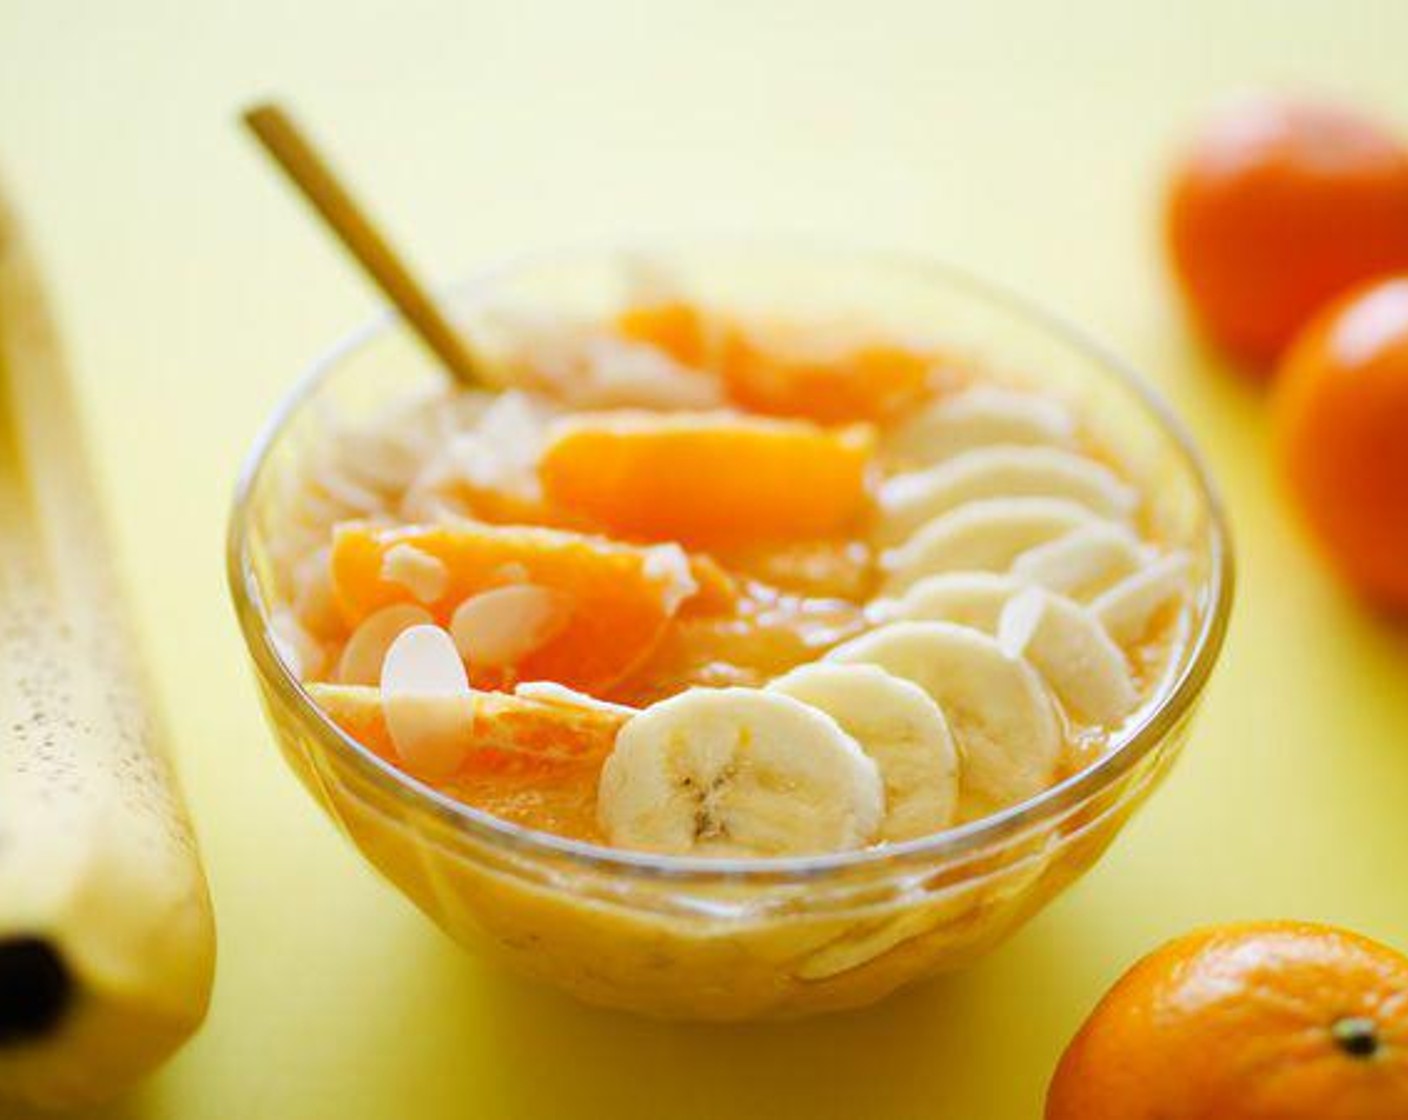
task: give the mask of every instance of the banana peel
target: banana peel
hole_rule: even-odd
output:
[[[37,273],[17,219],[0,197],[0,1099],[44,1107],[69,1107],[111,1098],[160,1063],[198,1027],[206,1012],[215,964],[214,923],[202,866],[150,706],[114,579],[70,389]]]

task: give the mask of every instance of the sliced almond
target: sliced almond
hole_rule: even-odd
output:
[[[434,603],[444,595],[449,582],[449,570],[441,560],[420,549],[408,544],[398,544],[389,549],[383,558],[381,578],[388,582],[398,584],[406,588],[422,603]]]
[[[383,711],[389,737],[399,756],[413,773],[428,777],[444,777],[458,769],[473,746],[474,700],[464,665],[448,633],[435,625],[416,625],[400,633],[387,651],[380,677]]]
[[[552,681],[529,681],[516,684],[513,695],[526,699],[561,707],[576,708],[627,716],[636,715],[640,709],[625,705],[603,700]]]
[[[571,597],[559,591],[534,584],[515,584],[485,591],[466,599],[456,610],[451,620],[450,632],[461,657],[476,667],[498,668],[517,664],[560,633],[570,620],[574,604]]]
[[[343,684],[378,685],[384,661],[388,650],[399,635],[411,627],[430,623],[433,617],[422,607],[412,604],[395,604],[381,609],[368,616],[355,630],[345,645],[337,667],[336,679]]]

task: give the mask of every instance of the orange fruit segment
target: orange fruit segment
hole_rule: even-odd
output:
[[[747,343],[733,347],[721,371],[730,397],[745,409],[762,414],[808,418],[822,424],[888,420],[918,402],[928,391],[934,359],[931,355],[893,344],[873,343],[844,348],[834,354],[795,352]]]
[[[581,524],[538,499],[487,486],[476,485],[466,480],[458,480],[451,488],[451,493],[460,501],[475,520],[495,525],[513,525],[578,530],[584,528]]]
[[[615,324],[617,333],[626,340],[645,344],[660,350],[684,365],[701,370],[712,364],[719,346],[726,338],[723,325],[709,320],[698,307],[682,301],[671,301],[627,308],[617,316]]]
[[[584,840],[598,840],[595,806],[601,760],[610,752],[625,714],[607,710],[548,703],[502,693],[484,692],[465,699],[474,705],[473,744],[458,772],[436,783],[443,791],[468,804],[522,826]],[[310,685],[308,694],[343,731],[393,765],[402,765],[386,728],[379,689],[362,686]]]
[[[711,616],[725,614],[733,610],[741,595],[738,582],[728,570],[709,554],[690,554],[690,572],[697,586],[696,592],[682,603],[678,612],[681,617]]]
[[[692,564],[676,550],[643,548],[560,531],[465,524],[381,528],[349,522],[336,530],[330,558],[331,581],[335,597],[351,627],[388,604],[418,601],[412,587],[386,576],[387,553],[406,545],[444,565],[442,592],[425,605],[439,624],[448,625],[457,607],[475,594],[513,584],[531,584],[557,593],[567,610],[565,622],[505,674],[476,667],[472,654],[468,657],[471,680],[478,686],[502,686],[516,680],[551,680],[588,693],[598,693],[624,676],[655,648],[681,604],[705,588],[707,602],[717,604],[729,599],[728,576],[703,560]]]
[[[863,608],[856,603],[781,593],[761,585],[754,585],[732,614],[680,619],[641,669],[614,689],[608,698],[641,708],[681,691],[686,686],[722,687],[735,686],[758,687],[807,661],[814,660],[830,648],[861,633],[867,624]]]
[[[529,829],[593,843],[604,843],[597,819],[597,794],[600,764],[571,763],[556,766],[549,772],[519,767],[505,767],[494,773],[476,770],[457,775],[446,787],[446,792],[458,800],[513,824]]]
[[[573,706],[542,701],[503,692],[486,691],[466,694],[463,701],[472,708],[472,749],[467,752],[462,772],[496,772],[508,769],[549,769],[557,765],[602,761],[611,750],[617,733],[627,715],[604,707]],[[378,688],[356,685],[309,684],[310,697],[342,730],[382,758],[399,765],[399,757],[385,722],[381,692]]]
[[[774,326],[765,333],[750,332],[739,324],[681,301],[629,308],[616,319],[616,331],[626,339],[654,346],[686,366],[718,372],[731,399],[747,410],[766,415],[803,418],[829,425],[890,419],[921,400],[929,391],[935,355],[893,343],[844,340],[818,347],[813,332]]]
[[[539,478],[550,502],[586,516],[612,534],[647,540],[674,540],[695,546],[729,541],[813,538],[843,533],[864,511],[874,436],[867,427],[827,430],[807,423],[739,417],[725,414],[617,414],[586,416],[565,423],[548,443],[539,462]]]

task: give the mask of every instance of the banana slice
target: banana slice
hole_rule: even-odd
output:
[[[1108,468],[1080,454],[1054,447],[1000,445],[973,449],[924,470],[895,476],[882,485],[874,533],[877,543],[887,547],[901,543],[926,522],[971,500],[1004,496],[1065,498],[1084,506],[1099,516],[1122,521],[1132,515],[1138,504],[1138,493]]]
[[[1118,581],[1138,571],[1149,563],[1151,552],[1127,527],[1106,521],[1097,521],[1080,527],[1057,539],[1034,547],[1019,557],[1012,565],[1011,573],[1027,581],[1078,599],[1088,599]]]
[[[876,838],[884,812],[884,794],[878,766],[831,717],[789,696],[748,688],[705,689],[695,688],[652,706],[626,723],[601,773],[597,813],[612,846],[677,855],[771,857],[819,854],[861,847]]]
[[[1025,657],[1037,669],[1068,712],[1079,721],[1101,725],[1120,721],[1137,705],[1138,693],[1126,658],[1091,611],[1067,597],[1030,585],[1012,576],[983,573],[954,573],[922,579],[896,604],[895,613],[904,619],[954,622],[993,634],[1009,655]]]
[[[969,628],[945,622],[899,622],[886,625],[831,650],[825,657],[829,662],[874,664],[919,685],[941,706],[963,754],[962,816],[972,819],[1035,795],[1052,782],[1063,745],[1058,715],[1036,671],[1024,660],[1010,656],[994,638]]]
[[[767,690],[795,698],[830,715],[878,765],[884,788],[886,811],[879,835],[882,840],[899,841],[936,833],[951,824],[957,805],[958,783],[957,752],[942,711],[930,696],[916,685],[873,665],[810,663],[769,683]]]
[[[1102,593],[1091,602],[1091,609],[1115,641],[1125,645],[1133,644],[1144,636],[1155,613],[1166,604],[1184,593],[1191,561],[1186,553],[1176,552],[1163,555]]]
[[[1039,671],[1071,717],[1090,724],[1108,726],[1122,721],[1138,704],[1138,692],[1125,656],[1090,611],[1069,598],[1029,585],[1016,593],[1003,608],[997,631],[998,644],[1012,656],[1025,656]]]
[[[996,634],[1003,607],[1024,585],[1009,575],[986,572],[965,572],[944,573],[923,578],[907,590],[902,597],[882,609],[892,620],[945,621]]]
[[[988,386],[980,386],[938,399],[892,431],[880,446],[881,458],[892,464],[931,464],[976,447],[998,444],[1069,446],[1074,440],[1077,428],[1073,416],[1062,404],[1048,397]]]
[[[967,503],[928,522],[903,545],[882,556],[882,563],[887,572],[883,587],[887,595],[899,594],[925,576],[958,570],[1004,572],[1026,551],[1097,521],[1094,515],[1084,507],[1066,499],[1036,497],[983,499]]]

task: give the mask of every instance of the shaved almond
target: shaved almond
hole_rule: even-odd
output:
[[[449,581],[449,570],[441,560],[411,545],[401,544],[388,549],[382,561],[381,579],[406,587],[422,603],[433,603],[443,596]]]
[[[365,619],[352,634],[343,650],[337,669],[337,680],[344,684],[377,685],[380,679],[384,660],[391,645],[400,634],[411,627],[430,623],[433,617],[422,607],[412,604],[396,604],[376,611]]]
[[[450,631],[461,656],[475,667],[502,667],[516,664],[556,636],[569,623],[574,601],[565,593],[534,584],[524,583],[495,588],[470,597],[457,608],[451,620]]]
[[[610,701],[606,701],[551,681],[526,681],[518,684],[514,689],[514,695],[541,703],[564,707],[584,709],[626,716],[634,716],[640,709]]]
[[[456,771],[472,748],[475,703],[465,668],[449,634],[435,625],[416,625],[402,632],[388,648],[380,676],[383,711],[388,735],[399,756],[413,773],[429,777],[442,777]]]

